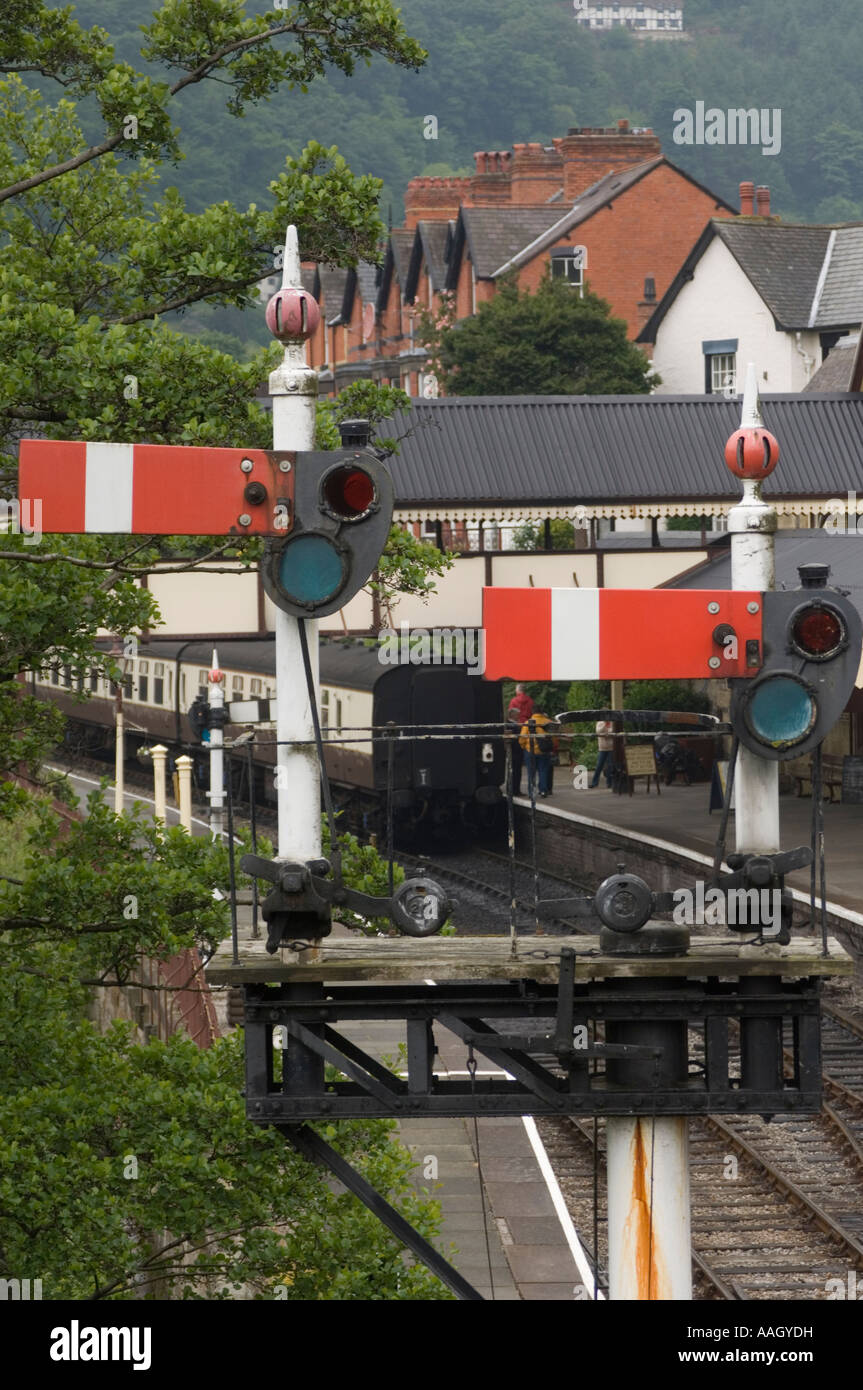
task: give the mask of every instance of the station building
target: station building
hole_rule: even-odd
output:
[[[382,434],[400,439],[399,453],[388,461],[395,484],[397,522],[458,557],[427,600],[404,595],[387,611],[363,590],[340,613],[321,621],[324,632],[376,633],[389,622],[424,627],[479,627],[483,586],[649,588],[667,584],[727,549],[726,515],[741,494],[724,461],[724,444],[740,423],[740,399],[703,395],[681,396],[451,398],[414,401],[412,409],[383,424]],[[863,394],[814,392],[761,397],[765,424],[780,440],[781,463],[765,484],[765,493],[776,505],[782,531],[817,530],[836,517],[863,550],[863,532],[856,534],[860,458],[863,454]],[[274,613],[253,569],[242,574],[154,574],[149,581],[166,621],[159,635],[193,636],[205,632],[250,636],[273,630]]]

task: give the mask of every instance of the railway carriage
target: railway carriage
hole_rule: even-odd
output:
[[[344,823],[357,832],[382,834],[386,829],[385,796],[391,784],[395,833],[401,841],[463,839],[465,834],[497,833],[502,825],[503,739],[493,727],[446,738],[447,725],[502,725],[502,683],[484,681],[462,665],[381,665],[377,644],[364,640],[323,638],[320,644],[319,712],[327,767],[337,808],[344,813]],[[272,639],[201,638],[183,641],[160,639],[140,643],[134,656],[119,660],[123,670],[123,702],[128,759],[157,742],[194,755],[196,785],[208,786],[208,754],[188,716],[194,699],[207,696],[207,680],[214,644],[225,676],[225,701],[276,698],[275,645]],[[113,761],[116,689],[98,670],[78,671],[50,664],[27,679],[32,693],[56,703],[67,716],[66,752]],[[258,805],[275,806],[276,724],[256,724],[253,764]],[[248,761],[234,759],[234,789],[239,799],[247,797]],[[227,737],[239,735],[249,725],[227,725]]]

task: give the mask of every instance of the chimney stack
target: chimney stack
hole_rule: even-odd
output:
[[[770,191],[768,186],[759,186],[756,193],[757,207],[757,216],[765,218],[769,218],[771,214],[770,199]]]
[[[755,184],[751,181],[740,182],[739,190],[740,198],[740,212],[742,216],[753,216],[755,211],[754,207],[755,189]]]
[[[554,144],[563,160],[564,200],[575,202],[585,190],[610,173],[624,171],[662,155],[661,143],[651,129],[630,130],[629,120],[619,120],[615,126],[606,128],[575,127],[570,129],[565,137],[555,140]]]

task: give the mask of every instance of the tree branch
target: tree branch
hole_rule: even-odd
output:
[[[186,87],[204,80],[223,59],[283,34],[292,34],[302,37],[334,37],[332,29],[317,30],[306,26],[289,23],[283,23],[265,31],[224,45],[206,57],[198,66],[169,88],[169,96],[173,97]],[[0,203],[39,186],[52,179],[72,171],[112,151],[125,141],[126,137],[120,132],[74,156],[0,190]],[[345,42],[339,46],[345,49],[367,47],[369,44]],[[168,66],[181,66],[166,59]]]

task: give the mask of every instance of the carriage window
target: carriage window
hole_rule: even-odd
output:
[[[80,671],[76,674],[75,681],[76,688],[79,693],[83,693],[84,685],[84,673]]]
[[[208,672],[205,670],[198,670],[198,696],[206,701],[208,697]]]
[[[59,684],[60,676],[60,667],[55,665],[51,670],[51,683],[55,686]]]
[[[326,731],[329,727],[330,701],[330,694],[329,690],[322,689],[320,697],[320,721],[322,732]]]
[[[153,671],[153,702],[159,705],[164,704],[164,663],[155,661]]]
[[[252,698],[258,698],[262,697],[262,680],[259,678],[251,678],[250,683],[250,694]]]
[[[265,693],[267,699],[275,699],[275,687],[267,684]]]
[[[234,698],[243,698],[244,688],[244,676],[234,675],[232,678],[232,694]]]
[[[186,704],[186,673],[182,671],[179,675],[180,703],[184,708]]]
[[[97,670],[91,668],[90,675],[90,689],[91,693],[97,693],[99,688],[99,674]]]
[[[123,694],[125,699],[129,700],[133,700],[133,662],[127,661],[124,667],[124,674],[122,680]]]
[[[167,704],[170,705],[173,703],[173,694],[174,672],[170,667],[167,672]]]
[[[142,702],[148,702],[149,696],[149,662],[143,660],[139,662],[138,673],[138,699]]]
[[[342,724],[342,702],[341,698],[336,698],[334,702],[335,726],[336,731],[338,731]]]

